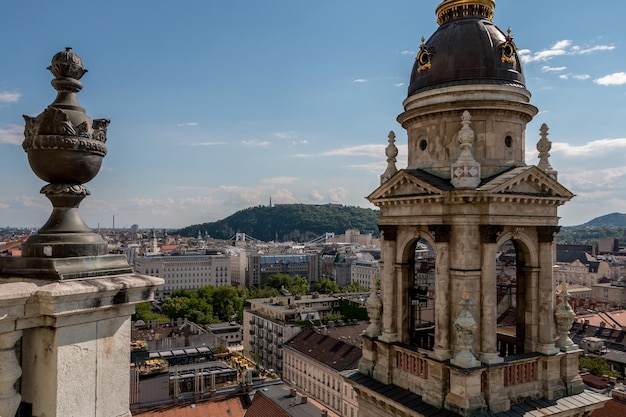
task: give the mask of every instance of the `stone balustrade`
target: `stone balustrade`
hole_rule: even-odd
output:
[[[506,387],[530,382],[534,382],[539,379],[538,370],[538,361],[535,359],[534,361],[517,363],[506,366],[503,367],[504,381],[504,385]]]
[[[419,355],[413,353],[409,351],[401,350],[397,350],[396,353],[397,364],[397,368],[401,370],[424,379],[428,379],[428,363],[426,359]]]

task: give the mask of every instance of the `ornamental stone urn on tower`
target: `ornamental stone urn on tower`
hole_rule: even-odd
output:
[[[55,77],[50,83],[57,91],[57,98],[37,117],[25,116],[25,139],[22,146],[27,154],[29,163],[34,173],[41,179],[49,183],[39,191],[51,201],[53,209],[49,219],[41,229],[24,243],[21,258],[9,258],[1,271],[17,275],[27,275],[36,270],[40,276],[55,279],[63,279],[120,274],[133,272],[123,255],[108,255],[107,244],[99,234],[95,233],[85,224],[78,211],[79,204],[90,193],[84,184],[92,180],[99,172],[103,157],[107,154],[106,137],[109,119],[91,119],[78,102],[77,94],[82,88],[81,78],[88,71],[83,67],[82,60],[69,47],[53,56],[49,69]]]
[[[130,417],[130,386],[128,362],[130,351],[130,321],[136,304],[153,299],[155,289],[164,283],[162,279],[133,273],[124,255],[109,255],[104,239],[88,227],[78,213],[79,203],[90,193],[84,185],[95,177],[107,152],[105,144],[108,119],[92,120],[78,102],[76,95],[82,88],[80,79],[86,72],[79,57],[68,48],[53,57],[50,69],[55,77],[52,84],[58,93],[56,99],[37,117],[25,116],[26,124],[24,146],[30,166],[37,176],[48,183],[40,191],[52,202],[52,213],[43,227],[23,244],[22,256],[0,256],[0,416],[22,415],[56,417],[78,416],[85,417]]]

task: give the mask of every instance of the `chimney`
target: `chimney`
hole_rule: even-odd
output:
[[[328,415],[328,411],[324,409],[324,410],[321,411],[321,417],[327,417]]]
[[[297,390],[295,388],[291,388],[290,391],[290,395],[291,397],[295,397],[297,393]]]
[[[308,399],[309,398],[305,395],[302,395],[301,398],[300,404],[306,404]]]

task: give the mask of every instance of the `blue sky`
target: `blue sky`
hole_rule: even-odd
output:
[[[46,68],[54,54],[70,45],[89,71],[82,79],[84,87],[78,98],[90,117],[112,119],[108,132],[108,152],[99,175],[87,185],[92,194],[81,203],[81,215],[92,228],[117,226],[178,227],[221,219],[242,208],[273,203],[335,203],[371,207],[364,197],[376,188],[386,165],[384,151],[389,130],[395,131],[400,152],[398,167],[406,166],[406,131],[395,121],[407,92],[407,83],[422,36],[428,38],[437,28],[434,12],[439,0],[294,0],[168,1],[112,0],[105,2],[27,0],[3,3],[0,52],[3,63],[0,72],[0,208],[2,215],[0,226],[43,226],[51,211],[50,202],[38,190],[45,184],[32,173],[21,145],[23,138],[23,114],[35,116],[53,101],[52,75]],[[591,3],[560,0],[498,0],[494,21],[504,32],[509,26],[523,57],[527,85],[540,112],[528,126],[526,136],[527,164],[536,164],[540,124],[548,123],[552,143],[551,165],[559,171],[559,181],[578,196],[559,210],[562,225],[580,224],[600,215],[626,211],[626,38],[623,24],[626,2],[601,0]]]

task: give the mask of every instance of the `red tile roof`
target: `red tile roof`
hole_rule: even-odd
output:
[[[299,333],[287,342],[287,346],[305,355],[338,371],[342,371],[357,368],[359,360],[361,359],[362,353],[361,349],[343,341],[309,328]]]
[[[292,417],[291,415],[265,395],[261,391],[257,391],[254,396],[252,404],[248,409],[244,417]]]
[[[593,411],[590,417],[615,417],[626,416],[626,403],[621,402],[614,399],[605,402],[604,407]]]
[[[199,402],[192,404],[184,404],[174,405],[146,411],[134,411],[132,416],[145,417],[236,417],[243,417],[245,410],[243,403],[244,397],[231,397],[223,400],[214,400]]]

